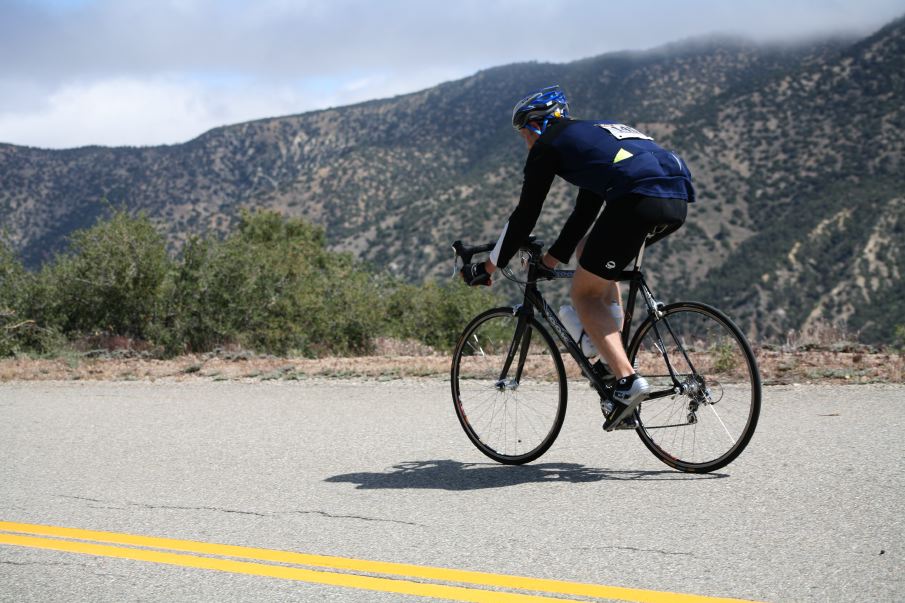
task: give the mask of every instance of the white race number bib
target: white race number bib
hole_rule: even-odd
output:
[[[599,124],[597,126],[607,131],[619,140],[628,139],[635,139],[654,140],[653,138],[629,126],[622,124]]]

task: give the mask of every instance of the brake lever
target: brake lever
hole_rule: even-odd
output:
[[[453,248],[454,254],[453,269],[452,273],[449,278],[455,278],[460,271],[459,262],[460,257],[454,245]],[[463,266],[464,268],[464,261]]]

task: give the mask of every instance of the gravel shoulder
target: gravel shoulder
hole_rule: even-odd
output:
[[[61,380],[66,381],[196,381],[273,380],[294,381],[317,377],[346,379],[355,378],[387,380],[411,377],[445,377],[449,375],[450,357],[446,355],[389,355],[354,357],[308,358],[287,358],[241,352],[222,354],[187,355],[165,360],[131,356],[131,352],[115,352],[74,353],[49,359],[9,358],[0,360],[0,382]],[[774,349],[761,349],[756,352],[764,385],[802,384],[905,383],[905,354],[893,351],[879,352],[821,349],[788,352]],[[580,378],[577,366],[567,358],[566,363],[570,378]]]

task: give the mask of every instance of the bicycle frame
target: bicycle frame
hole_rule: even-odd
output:
[[[693,473],[708,473],[733,461],[748,444],[756,426],[761,404],[760,378],[755,357],[742,331],[723,312],[705,303],[691,301],[663,305],[654,298],[639,267],[645,250],[642,246],[632,268],[618,272],[618,281],[629,283],[620,341],[638,371],[643,371],[652,389],[634,410],[635,429],[645,446],[660,460],[678,470]],[[517,277],[504,267],[497,273],[518,284],[522,294],[519,305],[491,308],[475,316],[465,328],[453,351],[450,378],[455,412],[470,441],[484,454],[499,463],[515,465],[535,460],[550,448],[560,431],[566,412],[568,376],[561,357],[566,353],[571,356],[588,382],[601,396],[602,411],[608,415],[604,398],[610,398],[615,377],[600,370],[600,364],[588,359],[543,296],[539,281],[574,278],[574,270],[552,270],[542,262],[543,243],[532,236],[520,249],[524,269]],[[459,261],[468,266],[476,254],[493,252],[494,243],[469,247],[455,240],[454,274],[469,274],[460,268]],[[639,303],[648,313],[637,322],[634,316]],[[519,417],[524,415],[527,431],[519,432]]]
[[[578,344],[569,333],[550,306],[546,302],[536,284],[539,276],[552,280],[568,279],[574,276],[574,270],[546,270],[541,274],[537,264],[543,247],[533,243],[522,248],[529,254],[527,279],[524,291],[524,303],[514,307],[514,314],[519,317],[513,339],[497,384],[500,389],[518,385],[530,343],[530,330],[526,326],[536,310],[544,319],[600,395],[604,395],[605,384],[598,376]],[[640,291],[643,295],[658,343],[658,348],[664,359],[673,383],[673,388],[651,392],[647,399],[653,399],[683,393],[685,389],[668,358],[657,324],[663,317],[663,305],[655,300],[643,277],[640,266],[644,251],[643,245],[631,270],[622,271],[618,280],[622,282],[629,281],[629,291],[624,310],[624,321],[622,327],[622,345],[627,350],[637,295]],[[514,378],[509,382],[506,378],[515,359],[515,350],[520,350]],[[681,350],[690,367],[694,369],[684,349]],[[666,321],[667,330],[674,337],[672,330]]]

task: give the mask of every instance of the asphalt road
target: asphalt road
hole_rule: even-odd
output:
[[[323,555],[670,592],[769,601],[905,601],[905,418],[905,386],[767,387],[759,429],[742,457],[715,475],[679,474],[657,461],[632,432],[602,433],[597,402],[586,387],[571,386],[569,414],[558,441],[544,457],[525,467],[496,466],[474,449],[456,422],[445,381],[336,381],[241,383],[25,383],[0,385],[0,523],[0,540],[17,524],[37,524]],[[425,601],[423,597],[295,579],[89,554],[79,540],[65,541],[84,550],[64,552],[0,542],[0,601]],[[216,552],[187,558],[222,564]],[[418,583],[398,576],[380,585]],[[366,567],[351,573],[380,575],[383,571]]]

